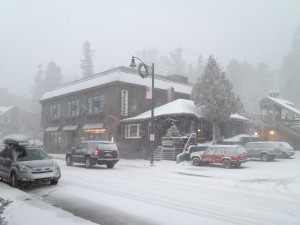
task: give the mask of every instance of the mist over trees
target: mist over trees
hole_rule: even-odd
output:
[[[87,42],[84,42],[82,50],[83,58],[81,61],[81,65],[80,65],[83,71],[83,77],[87,77],[93,75],[94,73],[94,68],[92,58],[94,56],[94,52],[91,48],[91,45],[89,41],[85,41]]]
[[[41,108],[39,102],[40,99],[45,92],[53,89],[58,87],[58,86],[62,85],[63,81],[63,75],[61,74],[61,70],[59,66],[53,61],[48,63],[46,71],[43,70],[43,68],[42,64],[39,64],[37,70],[36,74],[33,81],[34,84],[33,84],[31,92],[32,96],[32,102],[33,111],[39,111]]]
[[[48,91],[56,88],[62,84],[63,80],[63,76],[62,76],[60,67],[53,61],[49,63],[45,72],[45,89]]]
[[[237,60],[233,60],[227,65],[226,75],[228,79],[229,79],[233,86],[233,91],[240,96],[241,100],[244,104],[246,111],[250,113],[259,113],[259,101],[263,98],[268,95],[270,91],[274,89],[278,89],[278,84],[276,76],[274,72],[269,69],[268,65],[261,63],[255,66],[246,62],[238,62]]]
[[[232,86],[228,79],[226,78],[225,73],[221,69],[215,58],[212,56],[210,56],[201,77],[198,81],[193,87],[192,92],[192,100],[194,100],[196,107],[200,109],[207,120],[212,122],[213,128],[213,141],[216,141],[216,126],[222,127],[222,124],[229,120],[231,114],[237,113],[239,109],[242,105],[239,98],[232,92]]]
[[[45,91],[44,72],[40,63],[38,66],[38,70],[34,78],[34,82],[31,93],[32,93],[32,102],[34,109],[40,109],[41,107],[39,103],[39,101],[42,96],[45,92]]]
[[[300,87],[299,89],[300,81],[300,26],[298,26],[294,34],[290,50],[286,56],[284,57],[282,65],[279,71],[279,77],[281,86],[280,87],[281,95],[295,104],[298,109],[300,106]]]
[[[290,50],[284,58],[282,63],[278,69],[271,70],[269,66],[263,62],[256,65],[254,65],[245,61],[231,60],[226,67],[226,77],[232,85],[232,90],[234,94],[239,96],[246,112],[259,114],[259,101],[264,97],[269,95],[270,91],[279,90],[279,97],[295,103],[296,107],[300,108],[300,97],[299,99],[300,90],[298,86],[300,83],[300,26],[298,26],[294,34]],[[183,57],[184,49],[177,47],[166,55],[161,55],[159,49],[155,48],[144,49],[136,52],[136,56],[140,58],[148,65],[155,64],[155,73],[163,75],[172,75],[174,74],[187,76],[191,83],[196,83],[203,73],[206,65],[206,62],[200,52],[197,59],[192,63],[186,62]],[[53,61],[47,65],[45,72],[40,64],[38,70],[34,78],[31,92],[33,101],[37,102],[44,92],[56,88],[62,84],[63,78],[60,67]],[[82,76],[86,77],[94,74],[94,67],[93,62],[94,52],[91,48],[91,44],[87,41],[83,45],[82,50],[83,58],[80,65],[83,71]]]
[[[182,52],[183,52],[182,48],[176,48],[173,52],[169,52],[169,56],[168,73],[169,75],[176,74],[182,75],[186,74],[186,64],[182,57]]]

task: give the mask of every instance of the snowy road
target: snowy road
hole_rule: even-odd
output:
[[[68,224],[82,223],[81,219],[88,220],[97,224],[107,225],[132,224],[160,224],[181,225],[204,224],[271,225],[300,224],[300,158],[298,153],[293,159],[279,160],[272,162],[250,161],[238,169],[226,169],[219,167],[195,167],[188,163],[178,165],[170,161],[155,162],[155,167],[149,167],[149,161],[133,160],[121,160],[113,170],[98,166],[92,169],[86,169],[78,165],[67,167],[64,161],[57,158],[56,161],[60,164],[62,171],[62,177],[57,186],[47,186],[26,190],[27,201],[24,201],[24,206],[32,201],[40,201],[49,205],[57,210],[70,212],[65,216],[79,218]],[[12,221],[12,223],[17,225],[12,204],[6,215],[8,222]],[[7,184],[0,183],[0,190]],[[5,187],[6,193],[10,191],[9,187]]]

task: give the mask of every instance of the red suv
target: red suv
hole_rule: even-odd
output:
[[[193,165],[197,166],[209,164],[213,163],[216,164],[221,164],[226,168],[230,168],[233,166],[237,168],[238,167],[243,163],[244,163],[248,160],[248,156],[246,151],[244,147],[243,146],[235,145],[213,145],[203,152],[196,152],[191,154],[191,157]]]

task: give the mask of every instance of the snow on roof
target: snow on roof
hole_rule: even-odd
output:
[[[0,106],[0,115],[1,115],[5,113],[14,107],[15,106],[5,107]]]
[[[164,105],[158,107],[154,109],[154,115],[155,117],[165,115],[170,115],[187,114],[194,115],[199,118],[203,118],[203,116],[200,110],[194,105],[194,101],[185,99],[178,99]],[[151,110],[145,112],[134,117],[128,118],[121,120],[123,122],[146,119],[151,117]],[[236,114],[233,114],[229,117],[232,119],[236,119],[246,121],[248,121],[248,119],[240,115]]]
[[[152,82],[152,78],[149,76],[144,79],[139,76],[136,70],[122,66],[111,70],[105,71],[99,74],[82,79],[65,85],[56,89],[47,92],[41,97],[41,101],[52,98],[84,90],[102,85],[118,81],[118,82],[122,82],[144,86],[151,86]],[[173,86],[175,92],[178,92],[187,94],[191,94],[192,86],[188,84],[185,84],[172,81],[163,78],[163,76],[155,74],[155,89],[161,89],[166,90]]]
[[[299,116],[300,116],[300,111],[294,107],[294,104],[286,100],[276,98],[268,96],[265,98],[268,99],[272,101],[278,105],[282,107],[291,111]]]
[[[158,107],[154,109],[154,115],[155,117],[165,115],[183,114],[187,114],[194,115],[199,118],[203,117],[199,109],[195,106],[193,101],[191,100],[182,99],[178,99],[164,105]],[[131,118],[124,119],[121,121],[126,121],[139,120],[146,119],[151,117],[151,110],[150,110]]]
[[[225,141],[232,141],[232,142],[236,141],[240,141],[240,138],[245,137],[251,137],[251,135],[245,134],[241,134],[237,135],[233,137],[222,140]]]
[[[230,119],[237,120],[249,121],[250,120],[238,114],[231,114]]]

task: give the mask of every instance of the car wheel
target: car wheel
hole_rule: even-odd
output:
[[[90,157],[86,157],[85,162],[85,167],[87,168],[91,168],[92,166],[91,158]]]
[[[68,166],[72,166],[73,164],[73,160],[71,155],[68,155],[66,159],[66,165]]]
[[[53,179],[55,180],[51,180],[50,183],[52,185],[57,185],[58,181],[59,180]]]
[[[110,169],[114,167],[115,164],[113,163],[108,163],[106,164],[107,168],[111,168]]]
[[[10,183],[13,188],[17,188],[18,186],[17,176],[15,172],[14,171],[11,175],[11,183]]]
[[[231,161],[227,159],[225,159],[224,161],[223,159],[223,164],[224,168],[229,169],[227,168],[231,168]]]
[[[199,158],[195,157],[196,158],[193,158],[192,164],[195,166],[200,166],[201,164],[201,162]]]
[[[264,153],[261,155],[261,159],[266,162],[266,161],[270,161],[270,156],[268,154]]]
[[[284,151],[281,155],[281,158],[286,159],[289,157],[287,155]]]

